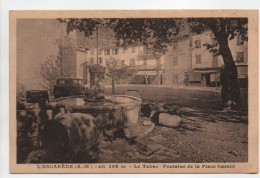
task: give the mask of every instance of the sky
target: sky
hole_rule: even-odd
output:
[[[56,39],[66,36],[66,28],[65,24],[61,24],[55,19],[18,19],[17,22],[17,77],[18,83],[23,85],[27,90],[36,89],[42,89],[40,84],[42,81],[41,77],[39,76],[40,66],[48,57],[53,55],[57,56],[58,52],[58,48],[55,44]],[[83,47],[90,48],[96,45],[96,37],[94,32],[92,37],[88,38],[84,37],[83,33],[79,33],[77,36],[77,47]],[[114,35],[111,29],[99,29],[99,44],[104,45],[113,38]]]
[[[58,49],[55,43],[56,39],[60,37],[64,34],[65,29],[64,25],[59,23],[56,19],[18,19],[17,22],[17,78],[18,82],[24,85],[26,89],[41,89],[40,85],[41,79],[38,74],[40,69],[40,65],[46,60],[48,56],[55,55],[55,57],[58,53]]]

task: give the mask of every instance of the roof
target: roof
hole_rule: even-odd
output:
[[[208,74],[212,74],[219,73],[219,70],[206,70],[202,71],[193,71],[196,73],[201,73]]]
[[[212,68],[194,68],[194,72],[206,73],[204,74],[208,73],[207,74],[219,73],[219,72],[221,68],[222,67],[214,67],[216,68],[210,67]]]

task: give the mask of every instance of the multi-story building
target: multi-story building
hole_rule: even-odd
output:
[[[220,85],[220,69],[224,64],[222,56],[216,56],[209,51],[204,44],[208,43],[209,44],[213,44],[212,36],[210,31],[206,31],[201,34],[195,35],[192,38],[192,46],[191,50],[192,56],[191,61],[192,69],[190,72],[190,85],[213,86]],[[240,37],[236,37],[233,40],[229,40],[229,46],[234,60],[238,70],[238,77],[242,80],[247,77],[247,42],[244,42]]]
[[[87,51],[82,49],[67,47],[63,47],[62,50],[62,76],[67,77],[79,78],[83,79],[83,66],[82,64],[87,61]]]
[[[88,51],[86,56],[87,60],[83,65],[85,66],[84,69],[86,78],[83,80],[89,82],[88,67],[95,64],[99,64],[105,66],[106,66],[106,60],[112,57],[118,60],[119,65],[123,65],[128,66],[135,68],[138,72],[134,74],[131,80],[118,80],[117,83],[125,83],[148,84],[162,84],[162,73],[163,69],[162,68],[164,61],[163,56],[156,57],[155,55],[148,54],[147,50],[144,46],[140,46],[136,45],[125,47],[119,47],[113,44],[109,44],[111,45],[103,46],[98,48],[93,48]]]
[[[63,76],[83,78],[85,84],[89,83],[89,74],[88,70],[90,65],[98,64],[106,66],[106,60],[112,57],[117,58],[120,64],[136,68],[138,71],[132,78],[117,80],[117,83],[149,84],[164,85],[188,85],[211,86],[215,86],[220,84],[219,79],[219,73],[220,69],[224,64],[221,56],[215,56],[203,45],[207,43],[211,44],[213,43],[212,36],[210,31],[206,31],[200,34],[175,39],[171,45],[165,55],[155,55],[148,53],[147,48],[141,45],[130,46],[126,47],[119,47],[112,43],[98,48],[93,47],[89,49],[83,48],[63,48],[62,53],[62,60]],[[238,37],[229,41],[229,46],[238,70],[238,74],[239,80],[246,84],[247,82],[247,72],[248,44]],[[111,82],[109,78],[105,81]]]
[[[70,36],[64,36],[64,39],[62,39],[62,46],[60,46],[61,54],[61,64],[62,76],[65,77],[79,78],[83,79],[83,68],[82,63],[86,62],[87,60],[87,50],[80,48],[80,46],[84,46],[84,41],[86,40],[82,34],[78,33],[79,32],[75,30],[68,35]]]
[[[165,55],[165,63],[164,70],[165,68],[164,75],[165,85],[188,85],[189,83],[189,74],[191,67],[191,42],[190,37],[186,37],[184,38],[180,38],[175,40],[172,44],[172,45],[168,47],[168,50]]]

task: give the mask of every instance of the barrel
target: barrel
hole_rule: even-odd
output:
[[[126,122],[125,115],[122,110],[121,106],[112,104],[112,103],[97,102],[95,103],[87,103],[83,106],[79,106],[71,107],[70,110],[71,113],[82,113],[89,114],[96,118],[96,122],[97,121],[104,136],[111,140],[116,138],[116,136],[120,135],[122,136],[123,129],[124,127],[124,123]]]
[[[41,134],[42,147],[51,162],[69,162],[79,154],[86,153],[92,148],[97,146],[99,138],[99,128],[96,121],[94,117],[88,114],[76,113],[68,113],[66,114],[58,115],[53,119],[47,121],[45,126],[43,130],[40,134]]]

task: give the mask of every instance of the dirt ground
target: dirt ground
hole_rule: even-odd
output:
[[[203,163],[210,162],[247,162],[248,158],[248,116],[247,109],[244,109],[239,112],[235,111],[226,113],[221,111],[221,106],[220,93],[214,92],[181,89],[163,88],[137,86],[133,87],[122,87],[116,86],[116,94],[123,94],[125,90],[133,89],[138,90],[144,102],[156,102],[167,103],[171,108],[178,109],[179,114],[182,118],[181,126],[175,129],[156,125],[152,133],[142,139],[132,143],[122,138],[118,138],[112,142],[106,141],[102,141],[99,146],[100,152],[98,162],[111,163],[137,163],[141,162],[148,163],[161,163],[165,162],[178,163],[199,162]],[[106,89],[106,93],[111,93],[111,89]]]

